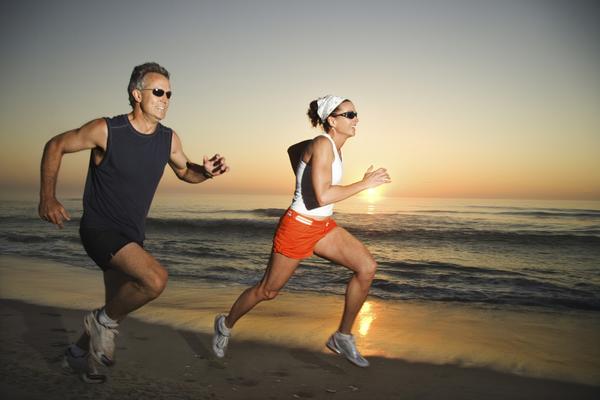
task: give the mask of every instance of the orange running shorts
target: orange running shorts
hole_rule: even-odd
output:
[[[280,219],[279,224],[273,239],[273,251],[294,259],[301,259],[309,257],[313,254],[313,249],[317,242],[333,229],[337,226],[332,217],[324,220],[316,220],[300,214],[289,208]]]

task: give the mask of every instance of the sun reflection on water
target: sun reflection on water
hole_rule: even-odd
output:
[[[362,308],[358,316],[358,322],[359,324],[358,331],[361,336],[366,336],[369,330],[372,323],[376,318],[376,316],[373,310],[372,303],[368,301],[364,303]]]
[[[369,188],[363,192],[362,197],[363,201],[367,203],[367,209],[366,213],[369,214],[375,214],[376,212],[377,205],[376,204],[380,200],[380,196],[379,191],[375,188]]]

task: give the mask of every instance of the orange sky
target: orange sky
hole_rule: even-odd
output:
[[[132,66],[148,60],[158,61],[171,71],[174,96],[165,124],[177,130],[183,141],[185,151],[194,161],[217,151],[227,157],[232,173],[206,185],[185,187],[167,170],[161,191],[213,191],[219,193],[291,193],[294,182],[285,151],[289,145],[319,133],[310,128],[305,113],[310,101],[329,92],[353,99],[360,117],[358,134],[344,146],[345,182],[356,181],[371,164],[388,168],[394,182],[379,191],[388,196],[485,197],[600,199],[600,89],[597,8],[547,2],[538,4],[478,4],[462,1],[437,3],[371,2],[338,9],[343,3],[314,3],[330,20],[316,18],[309,5],[221,4],[139,6],[134,3],[67,6],[67,2],[30,8],[26,2],[13,5],[2,18],[3,73],[0,77],[5,93],[0,99],[0,184],[4,191],[37,192],[42,145],[52,136],[94,118],[129,112],[125,89]],[[88,154],[66,155],[59,180],[59,193],[82,191]],[[135,13],[140,21],[159,21],[167,29],[151,30],[140,36],[126,17]],[[84,17],[94,13],[93,21]]]

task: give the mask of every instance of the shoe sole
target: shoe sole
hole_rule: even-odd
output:
[[[111,367],[115,365],[115,361],[108,358],[103,353],[96,350],[91,339],[91,333],[90,324],[88,321],[89,315],[84,318],[84,324],[86,333],[90,336],[89,346],[90,348],[90,353],[92,356],[98,363],[107,367]]]
[[[79,376],[82,381],[89,384],[101,384],[106,382],[107,380],[107,376],[102,374],[81,373]]]
[[[77,374],[82,381],[89,384],[99,384],[107,382],[107,376],[102,374],[95,373],[81,372],[74,370],[69,364],[65,356],[63,359],[61,365],[64,370],[73,374]]]
[[[326,344],[326,345],[330,350],[336,354],[342,355],[340,354],[342,354],[340,350],[339,351],[336,345],[335,347],[335,342],[334,344],[333,339],[330,339]]]

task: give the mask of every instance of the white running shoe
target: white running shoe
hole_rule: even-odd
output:
[[[214,334],[212,342],[212,348],[215,355],[219,358],[223,358],[228,345],[229,338],[231,333],[230,329],[226,327],[225,322],[226,315],[220,314],[215,317],[214,324]]]
[[[357,350],[353,335],[349,334],[343,334],[339,332],[335,332],[329,339],[326,345],[332,351],[338,354],[345,356],[348,361],[360,367],[369,367],[369,361],[364,358]]]
[[[90,354],[97,362],[105,366],[109,367],[115,364],[114,357],[115,345],[114,341],[115,337],[118,333],[117,329],[108,327],[97,321],[97,310],[95,310],[86,315],[84,319],[85,330],[90,337]]]
[[[80,356],[75,356],[72,352],[69,346],[65,351],[62,362],[62,366],[64,369],[77,374],[84,382],[92,384],[102,383],[106,382],[107,379],[105,375],[99,373],[93,360],[89,356],[88,352]]]

